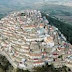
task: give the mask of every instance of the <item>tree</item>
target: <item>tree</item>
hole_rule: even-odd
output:
[[[60,57],[62,61],[63,59],[63,55],[59,55],[61,56],[58,56],[59,59]]]
[[[29,72],[31,71],[27,70],[20,69],[18,67],[17,72]]]

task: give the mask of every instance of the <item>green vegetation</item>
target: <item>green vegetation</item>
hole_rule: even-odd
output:
[[[29,72],[31,71],[27,70],[20,69],[18,67],[17,72]]]
[[[57,19],[55,19],[49,16],[44,15],[46,14],[41,14],[47,17],[46,18],[49,20],[50,23],[48,24],[56,26],[64,35],[67,39],[67,42],[68,40],[71,44],[72,42],[72,25],[68,24],[65,23],[60,21]],[[70,72],[71,71],[68,67],[64,66],[59,68],[56,68],[52,65],[48,65],[47,63],[47,65],[40,67],[35,67],[33,70],[33,72]],[[14,72],[14,69],[5,57],[0,55],[0,72]],[[31,72],[29,70],[17,69],[16,72]],[[4,17],[2,16],[4,15],[0,14],[1,17],[0,18]],[[62,56],[59,56],[59,58],[62,58]],[[23,17],[25,14],[22,14]]]
[[[2,13],[1,15],[0,13],[0,20],[3,16]]]
[[[18,68],[19,69],[14,69],[8,61],[4,56],[0,55],[0,72],[70,72],[71,71],[70,68],[69,68],[65,66],[58,68],[56,68],[52,65],[54,64],[49,65],[47,64],[44,66],[40,67],[36,67],[32,69],[32,71],[20,69]]]
[[[52,25],[53,25],[58,28],[65,37],[66,37],[67,41],[71,43],[72,45],[72,25],[59,21],[59,20],[46,15],[47,14],[42,14],[43,16],[47,16],[45,17],[49,20],[49,24]]]
[[[59,68],[56,68],[52,65],[54,64],[50,65],[46,65],[42,67],[38,67],[34,68],[34,72],[70,72],[71,71],[68,67],[64,66]]]
[[[19,69],[14,69],[13,67],[9,62],[4,56],[0,55],[0,72],[31,72],[27,70],[23,70],[18,68]]]
[[[5,14],[0,14],[0,19],[4,17],[5,16],[7,15]]]
[[[25,13],[21,13],[21,16],[25,16],[26,14]]]
[[[61,55],[57,57],[60,58],[62,61],[63,59],[63,55]]]
[[[61,55],[59,56],[58,57],[58,58],[62,58],[62,55]]]
[[[54,68],[53,64],[51,65],[47,65],[40,67],[38,67],[34,68],[34,72],[57,72],[56,68]]]

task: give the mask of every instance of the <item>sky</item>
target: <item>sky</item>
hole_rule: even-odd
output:
[[[6,6],[4,5],[8,6],[6,5],[11,6],[17,6],[21,5],[25,6],[26,4],[26,6],[30,4],[33,4],[45,1],[48,3],[51,2],[49,3],[54,3],[52,2],[54,1],[55,4],[55,2],[58,3],[62,3],[60,4],[68,2],[71,3],[72,1],[72,0],[5,0],[0,0],[0,5],[2,5]]]
[[[61,2],[70,1],[72,0],[0,0],[0,4],[17,4],[21,3],[19,4],[26,3],[33,3],[37,2],[50,1],[56,1]]]
[[[49,1],[57,1],[61,2],[68,1],[72,1],[70,0],[0,0],[0,4],[3,3],[1,4],[6,4],[4,3],[8,4],[12,2],[12,3],[16,2],[15,3],[17,2],[18,3],[29,3],[34,2],[32,3],[36,2]]]
[[[0,0],[0,12],[3,12],[9,10],[7,11],[11,10],[10,11],[13,9],[17,9],[21,8],[19,9],[23,8],[28,7],[26,8],[31,7],[37,7],[37,8],[41,6],[43,4],[44,4],[44,1],[47,1],[45,3],[49,4],[52,4],[63,5],[67,6],[66,5],[68,6],[72,6],[72,0]]]
[[[47,2],[54,1],[63,2],[68,1],[72,1],[70,0],[0,0],[0,4],[3,5],[7,4],[10,5],[11,3],[11,5],[24,4],[34,3],[38,2],[49,1]]]

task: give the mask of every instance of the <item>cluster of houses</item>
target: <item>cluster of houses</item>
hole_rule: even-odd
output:
[[[66,38],[61,33],[58,29],[58,28],[55,27],[50,25],[48,21],[45,17],[42,17],[41,12],[36,10],[23,10],[25,11],[21,11],[12,13],[5,17],[0,20],[0,50],[1,54],[7,57],[7,58],[10,62],[15,68],[20,67],[18,68],[26,69],[35,67],[45,65],[46,63],[50,64],[52,63],[56,66],[54,67],[59,67],[63,65],[72,64],[72,60],[71,62],[72,56],[71,57],[72,51],[72,45],[66,41]]]

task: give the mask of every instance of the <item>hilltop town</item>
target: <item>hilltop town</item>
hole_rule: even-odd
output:
[[[55,64],[53,65],[57,68],[58,67],[62,67],[64,65],[68,66],[68,67],[72,68],[72,45],[69,43],[67,41],[63,34],[58,30],[59,29],[55,27],[50,25],[48,20],[47,20],[45,16],[42,17],[41,12],[36,10],[23,10],[25,11],[14,12],[5,17],[0,20],[0,54],[4,55],[7,58],[14,68],[27,69],[31,69],[31,68],[44,65],[48,63],[49,64]]]

